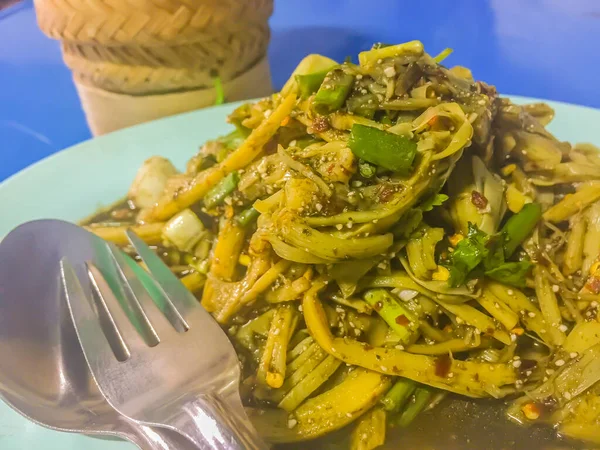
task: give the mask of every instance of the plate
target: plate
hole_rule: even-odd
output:
[[[229,104],[171,117],[125,129],[82,143],[60,152],[31,166],[0,184],[0,236],[4,236],[17,225],[30,220],[42,218],[54,218],[77,221],[123,197],[143,161],[153,155],[166,156],[181,170],[204,141],[228,132],[232,127],[225,122],[226,115],[238,105]],[[4,450],[23,450],[35,448],[49,450],[118,450],[135,449],[133,445],[125,442],[105,441],[79,435],[52,431],[30,422],[0,401],[0,447]],[[556,118],[548,128],[560,139],[575,142],[590,142],[600,146],[600,110],[555,102],[546,102],[556,109]],[[535,102],[540,100],[521,97],[510,97],[517,103]]]

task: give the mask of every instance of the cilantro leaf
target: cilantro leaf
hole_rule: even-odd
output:
[[[526,260],[516,262],[512,262],[504,263],[494,268],[490,269],[485,272],[485,275],[500,282],[522,288],[526,287],[525,279],[529,271],[533,265],[530,261]]]
[[[432,196],[427,199],[420,205],[420,209],[425,212],[430,211],[437,206],[441,206],[449,198],[446,194],[442,194],[438,193],[438,194]]]
[[[469,223],[467,237],[459,242],[449,257],[447,267],[450,273],[449,281],[450,287],[457,287],[463,284],[467,279],[480,277],[484,275],[507,284],[518,287],[525,287],[526,277],[533,264],[527,260],[516,262],[505,262],[505,253],[504,246],[505,238],[504,233],[490,235],[480,230],[473,224]]]
[[[459,242],[454,250],[448,259],[448,265],[446,266],[450,274],[449,281],[450,287],[457,287],[463,284],[467,280],[469,273],[479,265],[489,254],[489,250],[486,245],[489,239],[488,235],[480,230],[474,225],[469,223],[469,229],[467,237]]]

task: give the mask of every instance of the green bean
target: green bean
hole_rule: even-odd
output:
[[[430,402],[432,395],[432,391],[428,388],[422,387],[418,387],[415,391],[411,400],[408,405],[399,418],[396,423],[399,427],[407,427],[425,408]]]
[[[421,56],[424,52],[423,44],[419,41],[411,41],[402,44],[386,46],[385,47],[377,48],[359,53],[359,62],[361,67],[367,68],[373,66],[381,60],[383,59],[408,55],[409,56]]]
[[[298,86],[299,93],[301,98],[304,99],[308,98],[311,95],[319,90],[319,88],[330,71],[330,69],[320,71],[306,74],[295,75],[295,79]]]
[[[294,336],[290,341],[289,345],[292,347],[288,352],[286,360],[289,363],[293,361],[306,351],[311,345],[313,343],[313,339],[310,335],[306,336],[306,330],[302,330],[297,333]],[[299,333],[302,333],[301,336],[305,336],[298,342]]]
[[[382,317],[389,326],[400,338],[404,342],[408,339],[414,331],[417,325],[412,313],[410,312],[402,305],[385,289],[373,289],[366,292],[364,296],[365,301]]]
[[[530,234],[537,224],[542,215],[541,205],[535,203],[525,204],[520,211],[509,219],[501,230],[505,234],[504,248],[505,258],[509,258],[514,253],[518,247]]]
[[[385,410],[391,413],[395,413],[399,412],[414,391],[418,383],[408,379],[400,378],[392,387],[381,400],[382,403]]]
[[[343,362],[330,355],[323,361],[288,392],[277,406],[289,412],[293,411],[299,405],[325,382],[329,379]]]
[[[208,191],[203,200],[206,208],[211,209],[223,203],[226,197],[232,193],[235,190],[240,179],[238,172],[234,171],[221,180],[215,187]]]
[[[570,228],[567,241],[567,245],[564,256],[563,271],[566,275],[571,275],[580,269],[581,269],[583,263],[584,243],[587,225],[585,217],[581,215],[576,215],[570,221]]]
[[[351,96],[347,99],[346,104],[348,111],[354,114],[371,119],[374,117],[376,111],[377,111],[379,102],[377,97],[375,94],[367,93],[367,94],[356,96]]]
[[[585,214],[587,228],[584,240],[583,249],[583,253],[584,257],[582,265],[582,273],[587,275],[591,267],[600,257],[600,203],[595,203],[589,207]]]
[[[547,210],[543,215],[544,219],[551,222],[560,222],[566,220],[586,207],[600,199],[600,182],[590,182],[579,188],[575,194],[568,194],[560,201]]]
[[[483,333],[491,334],[495,339],[509,346],[511,341],[508,333],[495,323],[494,320],[485,314],[471,306],[466,304],[455,305],[437,300],[440,305],[445,309],[461,319],[468,324],[475,327]]]
[[[518,323],[519,319],[518,315],[514,312],[501,300],[488,291],[484,290],[481,295],[477,300],[482,307],[492,316],[509,330],[512,330]]]
[[[256,221],[260,214],[255,208],[251,207],[239,213],[236,219],[239,225],[243,227],[247,227]]]
[[[562,316],[558,304],[557,298],[548,279],[548,275],[545,269],[540,266],[536,266],[534,270],[536,295],[540,306],[541,311],[547,327],[557,329],[560,333],[556,333],[558,344],[562,344],[564,342],[565,334],[558,330],[562,322]]]
[[[403,111],[422,110],[432,106],[436,105],[440,102],[436,99],[422,98],[409,98],[405,99],[392,100],[385,102],[381,103],[380,109],[395,111]]]
[[[349,94],[354,81],[354,76],[350,75],[339,68],[333,70],[328,73],[316,94],[313,101],[313,106],[316,112],[320,114],[329,114],[341,108]]]
[[[417,152],[417,144],[413,141],[405,137],[360,124],[356,124],[352,126],[350,139],[348,145],[355,155],[364,160],[376,165],[395,172],[399,172],[403,174],[408,174],[413,165]]]
[[[409,241],[406,246],[406,251],[409,263],[413,272],[417,278],[422,279],[427,279],[430,271],[426,268],[425,263],[423,259],[423,245],[421,239],[416,238]]]

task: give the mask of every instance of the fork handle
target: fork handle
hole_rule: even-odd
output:
[[[200,396],[193,402],[187,404],[185,409],[181,411],[170,423],[174,427],[202,450],[266,450],[270,448],[260,437],[247,417],[237,394],[224,398],[213,394]]]

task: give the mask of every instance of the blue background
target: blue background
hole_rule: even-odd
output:
[[[272,35],[269,55],[275,88],[279,88],[300,59],[308,53],[321,53],[339,60],[368,48],[376,41],[395,43],[416,39],[423,41],[429,53],[434,54],[448,46],[456,50],[447,63],[469,66],[476,77],[496,85],[503,94],[517,94],[600,107],[600,90],[598,84],[600,29],[600,1],[594,0],[275,0],[275,12],[271,20]],[[0,181],[47,155],[91,137],[69,72],[62,62],[58,43],[44,36],[37,27],[32,1],[28,0],[0,12]]]

